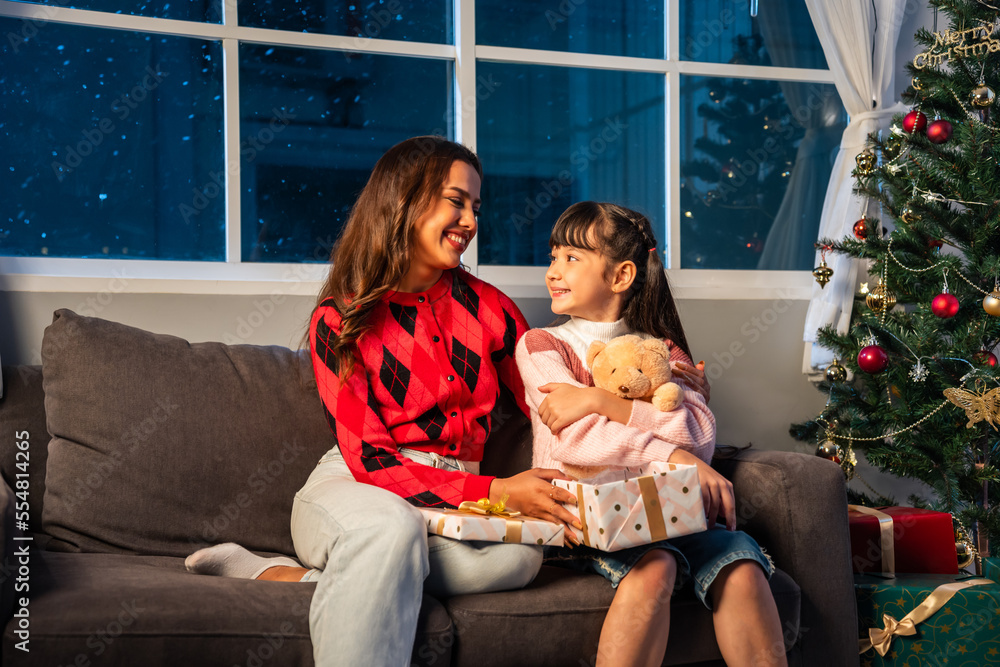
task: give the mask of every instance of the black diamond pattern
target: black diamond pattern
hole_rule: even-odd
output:
[[[331,430],[334,442],[338,447],[339,445],[337,438],[336,420],[334,416],[329,410],[326,405],[326,403],[321,401],[328,424]]]
[[[504,309],[505,327],[503,338],[503,348],[496,350],[491,354],[491,358],[494,363],[498,363],[506,357],[513,357],[516,343],[516,320]]]
[[[466,384],[469,388],[470,392],[474,392],[477,384],[481,360],[480,356],[465,346],[455,337],[453,344],[451,363],[459,375],[464,379]]]
[[[326,323],[324,318],[320,317],[317,323],[315,337],[313,343],[313,348],[322,359],[324,363],[335,375],[339,377],[339,362],[337,357],[332,350],[331,344],[337,337]]]
[[[389,468],[404,465],[398,461],[395,455],[387,450],[372,445],[362,440],[362,449],[361,458],[364,468],[370,473],[377,472]]]
[[[416,506],[446,508],[455,508],[455,505],[448,503],[438,496],[428,491],[425,491],[418,494],[413,495],[406,498],[409,503]]]
[[[476,418],[476,422],[483,428],[485,434],[483,438],[488,438],[491,428],[490,420],[488,415],[483,415],[483,416]]]
[[[469,285],[460,279],[456,277],[453,282],[452,289],[453,298],[461,305],[470,312],[474,319],[478,319],[479,297]]]
[[[403,407],[410,376],[410,371],[392,355],[390,351],[383,344],[383,360],[379,375],[381,382],[399,406]]]
[[[432,408],[416,418],[415,422],[427,435],[429,439],[434,440],[438,439],[441,435],[446,424],[446,417],[442,410],[435,404]]]
[[[415,306],[407,306],[390,302],[389,305],[390,312],[404,330],[412,336],[415,332],[417,309]]]

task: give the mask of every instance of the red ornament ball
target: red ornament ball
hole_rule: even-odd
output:
[[[909,133],[924,131],[927,125],[927,119],[924,113],[917,110],[913,110],[906,115],[903,120],[903,129]]]
[[[955,316],[959,309],[959,301],[955,296],[949,293],[940,293],[932,300],[931,309],[934,314],[941,318],[950,318]]]
[[[863,217],[854,223],[853,232],[856,238],[860,240],[865,240],[868,235],[867,219]]]
[[[867,373],[874,374],[882,372],[888,366],[888,356],[885,350],[879,345],[870,345],[863,348],[858,354],[857,362],[861,370]]]
[[[927,241],[927,245],[929,249],[940,249],[943,245],[943,240],[929,237]]]
[[[997,357],[993,353],[986,350],[983,350],[974,355],[974,359],[977,363],[995,368],[998,363]]]
[[[953,130],[951,123],[945,120],[938,119],[931,123],[927,126],[926,134],[929,141],[936,144],[940,144],[945,142],[951,137]]]

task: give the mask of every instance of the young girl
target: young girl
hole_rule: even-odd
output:
[[[465,147],[438,137],[419,137],[397,144],[378,161],[332,253],[332,267],[311,319],[309,339],[319,394],[338,445],[324,455],[294,500],[290,527],[297,555],[304,567],[289,558],[261,558],[234,544],[217,545],[188,557],[187,568],[198,573],[273,580],[319,582],[310,606],[310,626],[316,665],[409,665],[423,592],[446,596],[518,588],[531,582],[541,566],[541,548],[532,545],[466,542],[428,535],[418,507],[448,508],[487,497],[495,502],[508,493],[507,504],[526,515],[571,524],[573,515],[552,500],[573,502],[569,492],[553,494],[552,479],[564,477],[556,470],[533,469],[504,480],[477,474],[490,424],[489,415],[501,390],[520,398],[524,392],[513,357],[515,343],[528,327],[515,304],[498,290],[459,269],[461,255],[476,232],[482,172],[478,158]]]
[[[697,465],[709,531],[610,553],[583,546],[546,549],[546,562],[601,574],[618,589],[599,638],[598,665],[661,665],[669,632],[671,593],[691,578],[696,595],[712,611],[718,644],[727,665],[785,665],[779,618],[767,581],[774,567],[752,537],[735,530],[735,504],[731,483],[710,467],[715,439],[715,420],[707,405],[708,387],[701,367],[694,367],[648,220],[638,213],[609,203],[583,202],[572,206],[557,220],[550,238],[552,253],[546,280],[554,313],[569,316],[569,321],[557,327],[531,330],[517,343],[516,356],[532,417],[534,438],[533,465],[554,469],[564,466],[633,466],[654,460]],[[626,400],[596,387],[584,361],[589,343],[628,334],[664,339],[670,347],[675,380],[685,384],[682,405],[672,412],[660,412],[648,402]],[[725,527],[715,526],[717,517],[724,519]]]

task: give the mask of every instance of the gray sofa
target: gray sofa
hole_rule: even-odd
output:
[[[4,555],[1,573],[4,622],[3,665],[244,665],[248,667],[313,664],[307,608],[316,585],[238,580],[192,575],[183,570],[183,557],[203,545],[234,540],[257,552],[294,555],[288,526],[292,497],[320,456],[334,444],[316,394],[308,355],[283,348],[184,341],[59,309],[43,337],[42,365],[3,368],[5,395],[0,403],[0,466],[4,482],[0,494]],[[778,568],[771,582],[783,628],[790,664],[814,667],[856,665],[856,624],[843,479],[838,466],[812,456],[748,449],[717,460],[717,467],[733,481],[739,503],[739,523],[768,549]],[[442,599],[425,597],[412,661],[419,665],[589,665],[595,660],[599,630],[614,591],[603,578],[545,566],[526,590]],[[722,665],[709,613],[687,592],[674,596],[667,664]],[[526,468],[530,461],[530,426],[524,417],[498,406],[483,471],[504,476]]]

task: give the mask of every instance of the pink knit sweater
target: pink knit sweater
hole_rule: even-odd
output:
[[[622,321],[603,323],[572,318],[566,324],[556,327],[529,330],[517,344],[515,356],[525,387],[526,400],[531,412],[533,435],[533,467],[562,468],[565,463],[574,466],[633,466],[652,461],[666,461],[677,447],[687,450],[707,463],[711,462],[716,433],[715,419],[702,395],[676,378],[683,388],[683,404],[675,410],[663,413],[644,401],[633,401],[631,416],[627,424],[619,424],[597,414],[591,414],[567,426],[555,436],[540,420],[537,409],[547,395],[537,388],[552,381],[582,387],[594,386],[593,379],[585,363],[586,349],[593,340],[609,341],[616,336],[632,333]],[[668,339],[672,362],[681,361],[691,364],[691,359]]]

